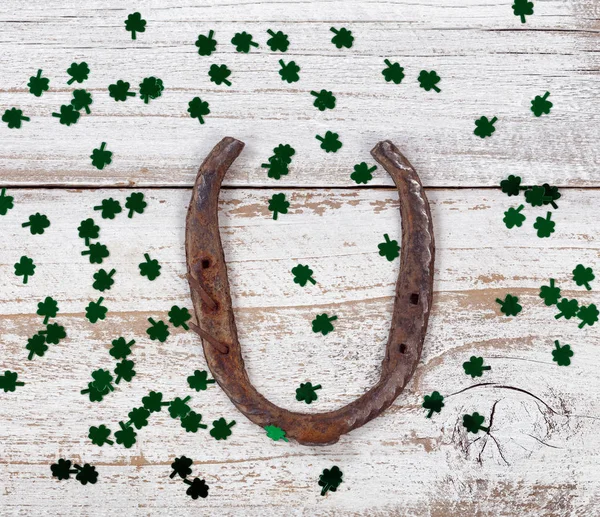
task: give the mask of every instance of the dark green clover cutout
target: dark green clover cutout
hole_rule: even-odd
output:
[[[404,68],[400,66],[399,62],[392,63],[389,59],[385,59],[384,62],[387,66],[387,68],[383,69],[382,73],[387,83],[388,82],[393,82],[396,84],[400,84],[405,76],[404,72]]]
[[[93,219],[89,218],[80,222],[80,226],[78,228],[78,234],[80,238],[84,239],[85,245],[88,246],[90,245],[90,239],[98,239],[99,235],[100,227],[96,225]]]
[[[48,349],[48,347],[45,343],[45,336],[38,333],[28,339],[27,344],[25,347],[29,352],[28,356],[28,360],[32,360],[35,355],[43,357],[45,353]]]
[[[92,112],[89,107],[93,102],[91,94],[84,89],[73,90],[73,99],[71,100],[71,104],[75,109],[79,111],[82,109],[84,109],[88,115]]]
[[[2,188],[0,195],[0,215],[6,215],[10,209],[14,209],[14,197],[12,196],[6,195],[6,188]]]
[[[541,217],[537,217],[535,222],[533,226],[537,231],[537,236],[541,238],[549,237],[555,230],[555,222],[551,220],[551,212],[547,212],[546,218]]]
[[[5,392],[14,392],[16,389],[16,387],[20,387],[26,384],[18,381],[18,373],[6,370],[3,375],[0,375],[0,388]]]
[[[292,159],[296,152],[292,146],[288,144],[280,144],[275,148],[273,150],[274,156],[281,161],[289,165],[291,163]]]
[[[34,275],[35,269],[36,267],[34,263],[33,259],[26,256],[22,256],[19,261],[19,262],[14,264],[15,274],[17,276],[23,276],[23,283],[27,284],[29,277]]]
[[[236,47],[236,52],[248,53],[251,46],[258,48],[259,44],[253,41],[252,35],[244,31],[240,33],[236,33],[230,42]]]
[[[339,134],[327,131],[324,136],[316,135],[316,139],[320,141],[321,143],[320,147],[328,153],[332,152],[333,153],[337,152],[343,145],[341,141],[339,141]]]
[[[231,429],[236,423],[234,419],[228,424],[224,418],[220,418],[220,419],[213,421],[213,427],[210,431],[210,435],[217,440],[225,440],[232,434]]]
[[[182,418],[186,416],[191,410],[191,409],[187,403],[192,397],[188,396],[183,399],[177,397],[169,403],[168,410],[170,415],[172,419]]]
[[[558,209],[558,205],[554,202],[562,196],[558,191],[558,187],[554,186],[551,186],[545,182],[542,186],[545,192],[543,203],[544,205],[551,204],[554,209]]]
[[[500,184],[502,192],[507,194],[509,196],[515,196],[519,195],[520,191],[526,189],[526,187],[521,187],[521,177],[512,175],[508,175],[510,176],[506,179],[501,181]]]
[[[105,149],[106,147],[106,142],[102,142],[100,148],[95,148],[90,156],[91,161],[93,166],[100,170],[101,170],[112,162],[112,152]]]
[[[117,270],[113,269],[109,272],[103,269],[101,269],[93,275],[94,281],[92,287],[97,290],[102,292],[111,288],[114,283],[113,277]]]
[[[155,99],[161,96],[164,89],[163,81],[160,79],[152,76],[143,79],[139,86],[140,90],[140,98],[144,101],[147,105],[151,99]]]
[[[137,213],[142,214],[147,205],[147,204],[144,200],[144,193],[133,193],[126,198],[125,207],[129,210],[128,217],[132,219],[134,212]]]
[[[334,33],[334,35],[331,41],[338,49],[344,48],[351,48],[353,44],[354,38],[351,31],[345,28],[337,29],[331,26],[330,31]]]
[[[119,201],[113,199],[113,198],[109,198],[101,201],[100,205],[93,207],[93,209],[101,211],[101,217],[104,219],[114,219],[116,215],[122,211],[122,209]]]
[[[315,97],[314,104],[320,111],[324,111],[327,109],[334,109],[336,104],[336,98],[332,92],[323,89],[319,91],[321,92],[311,91],[311,95]]]
[[[289,171],[288,165],[284,162],[280,160],[277,156],[271,156],[269,159],[269,163],[263,163],[260,167],[268,169],[268,177],[276,180],[280,179],[282,175],[287,175]]]
[[[162,402],[163,394],[159,392],[151,391],[148,395],[142,398],[143,407],[152,413],[161,411],[162,407],[170,405],[170,402]]]
[[[531,110],[537,118],[544,114],[549,114],[551,109],[553,105],[552,102],[548,101],[547,99],[551,92],[546,92],[543,97],[541,96],[536,96],[531,102]]]
[[[71,468],[72,464],[70,460],[60,458],[58,462],[51,465],[52,476],[57,478],[59,480],[65,480],[70,478],[70,474],[74,474],[78,472],[77,470]]]
[[[151,325],[146,331],[149,336],[151,340],[157,340],[164,343],[169,335],[168,326],[162,321],[155,322],[152,318],[147,318]]]
[[[93,382],[88,383],[88,388],[80,391],[81,394],[88,394],[90,402],[99,402],[103,400],[103,397],[107,395],[110,391],[108,388],[103,391],[98,391]]]
[[[326,335],[330,332],[334,330],[334,328],[331,322],[337,320],[337,316],[333,316],[329,317],[328,314],[324,313],[325,314],[317,315],[312,322],[312,329],[314,333],[322,332],[322,335]]]
[[[126,358],[132,353],[131,348],[135,343],[135,339],[128,342],[126,340],[123,336],[111,341],[111,348],[108,353],[117,360]]]
[[[571,362],[571,357],[575,354],[571,349],[570,345],[561,346],[558,340],[555,340],[555,348],[552,352],[553,360],[555,362],[560,366],[568,366]]]
[[[115,432],[116,443],[122,445],[126,448],[130,448],[136,443],[136,439],[137,435],[133,427],[125,425],[121,420],[119,423],[120,430]]]
[[[204,116],[210,114],[209,103],[204,101],[202,101],[200,97],[195,97],[189,102],[188,106],[189,106],[187,111],[190,113],[190,118],[196,118],[199,120],[200,124],[204,124]]]
[[[90,427],[88,437],[94,445],[102,446],[105,444],[112,445],[115,443],[109,438],[112,433],[110,429],[103,424],[97,427],[93,426]]]
[[[303,287],[310,281],[315,286],[316,282],[312,276],[314,271],[306,265],[299,264],[290,270],[294,276],[294,283],[296,283]]]
[[[92,324],[97,322],[99,320],[104,320],[106,316],[107,311],[106,307],[102,306],[103,297],[100,297],[97,302],[90,302],[86,308],[86,317]]]
[[[5,111],[2,117],[2,121],[7,123],[8,127],[12,129],[14,128],[19,129],[22,125],[22,121],[30,121],[30,118],[23,115],[23,111],[14,107]]]
[[[318,485],[322,487],[321,494],[324,497],[328,491],[335,492],[342,482],[343,480],[343,472],[336,466],[334,466],[329,469],[324,469],[322,473],[319,477]]]
[[[45,326],[48,322],[49,318],[55,318],[59,310],[57,302],[51,297],[46,297],[44,301],[38,303],[38,307],[37,314],[44,317],[43,323]]]
[[[59,344],[60,340],[66,338],[66,333],[64,327],[57,323],[47,324],[45,330],[38,331],[38,334],[45,336],[46,344]]]
[[[595,304],[591,304],[588,306],[580,306],[577,316],[581,321],[577,328],[583,328],[586,324],[591,326],[598,321],[599,312]]]
[[[354,171],[350,176],[352,180],[359,184],[365,184],[373,178],[372,174],[377,168],[377,166],[369,167],[366,162],[362,162],[354,166]]]
[[[482,426],[485,419],[485,417],[476,412],[471,415],[467,414],[463,416],[463,425],[467,430],[469,432],[476,434],[481,430],[489,434],[491,428]]]
[[[549,285],[541,286],[539,296],[543,299],[546,306],[551,306],[556,304],[561,297],[561,289],[555,286],[555,279],[550,279]]]
[[[80,117],[80,113],[70,104],[68,105],[61,105],[60,109],[60,113],[54,111],[52,114],[53,117],[59,118],[60,124],[64,125],[69,126],[76,123]]]
[[[310,404],[318,399],[316,391],[322,388],[321,384],[313,386],[311,382],[301,383],[299,388],[296,389],[296,401],[303,401],[307,404]]]
[[[100,392],[110,391],[110,392],[114,391],[113,382],[113,377],[111,373],[107,370],[102,369],[98,369],[93,371],[91,375],[92,376],[94,388]]]
[[[287,214],[290,203],[286,201],[284,192],[279,194],[274,194],[269,201],[268,209],[273,212],[273,219],[277,220],[279,213],[283,214]]]
[[[209,56],[216,50],[217,42],[213,37],[215,32],[212,29],[207,36],[203,35],[199,35],[195,44],[198,48],[198,54],[202,56]]]
[[[136,40],[137,33],[141,33],[145,32],[147,22],[144,20],[139,12],[135,12],[129,15],[125,21],[125,27],[126,31],[131,32],[131,36],[133,40]]]
[[[496,129],[494,126],[497,120],[497,117],[493,117],[490,121],[487,117],[483,116],[475,121],[475,127],[474,134],[481,138],[490,137],[494,133]]]
[[[136,371],[134,369],[134,362],[130,360],[122,360],[116,364],[114,371],[115,376],[116,374],[115,383],[119,384],[121,380],[125,380],[127,382],[131,382],[132,378],[136,375]]]
[[[72,78],[66,83],[70,85],[74,82],[82,83],[87,80],[90,72],[88,65],[84,62],[78,63],[73,62],[67,70],[68,75]]]
[[[585,286],[587,290],[591,290],[591,285],[590,287],[589,282],[593,281],[595,278],[592,268],[587,268],[579,263],[573,271],[573,281],[579,286]]]
[[[525,191],[525,198],[527,202],[533,206],[541,206],[550,202],[549,198],[546,194],[546,189],[542,186],[534,186]]]
[[[469,361],[463,363],[465,374],[469,375],[473,378],[482,376],[484,371],[491,370],[491,366],[483,366],[484,361],[483,357],[471,356]]]
[[[191,410],[188,414],[181,418],[181,426],[188,432],[196,433],[200,429],[205,429],[209,426],[201,423],[202,415]]]
[[[521,227],[526,218],[520,211],[524,209],[524,205],[520,205],[517,209],[510,207],[504,214],[503,220],[507,228],[511,229],[516,226]]]
[[[421,88],[425,89],[427,91],[433,90],[439,93],[441,90],[437,85],[441,79],[434,70],[427,72],[426,70],[422,70],[418,76],[418,80]]]
[[[227,79],[231,74],[231,72],[227,66],[223,64],[221,65],[213,64],[210,68],[208,74],[211,81],[218,85],[225,84],[230,87],[233,84]]]
[[[390,240],[388,233],[384,235],[385,242],[378,244],[379,252],[379,256],[385,256],[387,260],[391,262],[399,256],[400,247],[397,240]]]
[[[36,76],[31,76],[29,81],[27,85],[31,94],[35,95],[36,97],[40,97],[44,91],[49,91],[49,79],[42,77],[42,71],[43,70],[39,69]]]
[[[29,216],[29,221],[22,224],[22,227],[29,227],[31,235],[43,234],[46,228],[50,227],[50,222],[47,217],[48,216],[38,213]]]
[[[272,425],[268,425],[264,427],[267,434],[267,437],[273,440],[273,441],[277,441],[282,440],[286,442],[290,441],[286,438],[286,432],[279,427]]]
[[[183,327],[185,330],[189,330],[189,327],[186,322],[191,319],[191,315],[186,307],[181,308],[175,304],[168,313],[169,320],[173,325],[175,327]]]
[[[122,80],[118,80],[117,82],[108,86],[109,96],[113,98],[116,101],[126,101],[128,97],[135,97],[135,92],[129,92],[130,83]]]
[[[186,479],[184,481],[185,484],[189,485],[188,489],[186,490],[186,494],[195,500],[199,497],[204,498],[208,496],[209,487],[204,480],[200,480],[199,478],[194,478],[192,482]]]
[[[431,418],[434,412],[440,413],[445,404],[443,403],[444,398],[438,391],[434,391],[429,395],[424,395],[424,401],[422,405],[424,409],[428,410],[427,418]]]
[[[577,313],[579,310],[579,306],[578,301],[574,299],[570,300],[564,297],[561,301],[556,304],[560,314],[555,315],[555,320],[563,317],[568,320],[577,315]]]
[[[156,279],[160,274],[161,267],[159,263],[156,259],[151,259],[148,253],[144,253],[145,262],[140,263],[139,266],[141,276],[145,276],[151,281]]]
[[[280,31],[276,33],[270,29],[266,31],[271,37],[267,41],[267,45],[270,47],[271,51],[277,51],[286,52],[289,46],[289,41],[287,35]]]
[[[533,9],[534,5],[533,2],[526,0],[514,0],[512,7],[515,16],[519,16],[522,23],[526,23],[526,15],[533,15]]]
[[[182,455],[182,456],[178,458],[176,457],[174,461],[171,465],[171,467],[173,470],[169,477],[172,479],[177,475],[184,479],[193,472],[191,468],[193,460]]]
[[[97,482],[98,475],[94,466],[92,466],[86,463],[83,466],[75,465],[74,466],[77,471],[76,478],[82,485],[86,485],[87,483],[94,484]]]
[[[497,298],[496,301],[500,306],[501,312],[508,316],[515,316],[519,314],[522,310],[522,306],[518,302],[518,297],[507,294],[504,300]]]
[[[293,83],[299,81],[300,77],[299,76],[300,67],[293,60],[286,64],[283,60],[278,60],[281,67],[279,73],[283,81],[287,81],[289,83]]]
[[[103,261],[103,259],[109,256],[109,252],[106,246],[100,243],[93,243],[89,245],[88,249],[81,252],[81,256],[89,256],[90,263],[95,264],[101,264]]]
[[[214,384],[216,380],[212,379],[208,379],[208,372],[206,371],[195,370],[192,376],[187,377],[187,381],[190,388],[195,389],[197,392],[207,390],[208,384]]]
[[[139,430],[148,425],[148,419],[150,416],[150,411],[143,407],[141,407],[132,409],[128,414],[130,420],[124,425],[128,426],[133,425]]]

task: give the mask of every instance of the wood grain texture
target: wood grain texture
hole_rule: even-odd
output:
[[[599,499],[598,453],[599,326],[578,330],[576,322],[555,320],[553,311],[538,298],[538,288],[553,276],[567,297],[598,304],[597,291],[576,287],[569,274],[577,263],[594,265],[600,253],[596,241],[598,191],[569,189],[554,214],[558,229],[550,239],[537,239],[531,223],[546,210],[527,207],[523,229],[506,230],[501,213],[515,202],[494,190],[429,190],[437,247],[434,305],[421,364],[409,386],[385,414],[325,449],[271,442],[262,431],[239,414],[216,385],[198,394],[188,389],[185,377],[206,366],[197,336],[176,328],[164,344],[146,339],[147,317],[165,319],[172,304],[191,306],[185,275],[183,222],[190,190],[146,190],[147,212],[129,219],[122,213],[113,221],[102,221],[91,208],[108,195],[123,201],[129,190],[70,191],[37,189],[12,191],[16,207],[0,220],[0,319],[2,323],[0,369],[16,370],[27,384],[14,393],[0,394],[0,503],[3,515],[109,514],[224,515],[401,515],[437,517],[459,515],[589,516]],[[251,379],[269,399],[285,407],[308,411],[336,409],[354,398],[376,381],[388,331],[398,262],[389,263],[376,252],[383,233],[400,238],[398,200],[393,189],[285,190],[292,204],[290,213],[273,222],[265,206],[272,190],[223,190],[219,217],[240,338]],[[217,442],[205,431],[188,434],[164,412],[151,417],[149,426],[138,432],[138,442],[130,451],[119,446],[98,448],[86,439],[89,426],[104,423],[113,428],[153,388],[167,397],[192,395],[191,405],[209,422],[222,416],[237,422],[227,442]],[[100,294],[90,287],[95,267],[78,254],[84,248],[75,228],[87,216],[101,223],[101,239],[112,252],[103,267],[116,267],[115,286],[105,294],[108,318],[92,326],[83,316],[84,306]],[[138,376],[96,405],[79,394],[92,370],[114,364],[107,351],[110,340],[120,335],[137,340],[132,352]],[[32,362],[26,361],[25,340],[42,325],[35,306],[47,294],[56,297],[61,311],[56,319],[67,328],[68,338]],[[437,389],[447,396],[476,383],[460,367],[472,354],[483,355],[492,367],[482,380],[525,389],[541,398],[555,413],[526,393],[482,386],[447,398],[443,412],[429,420],[420,406],[423,395]],[[212,489],[207,500],[193,502],[186,496],[184,484],[168,479],[170,461],[181,453],[195,459],[194,474],[205,478]],[[52,480],[48,465],[61,456],[97,464],[101,482],[94,486]],[[496,402],[491,440],[466,436],[460,423],[464,413],[478,411],[488,418]],[[321,498],[316,481],[321,470],[339,464],[345,480],[337,492]],[[309,407],[294,400],[294,387],[307,380],[323,384],[318,401]],[[37,272],[24,287],[13,274],[12,265],[24,252],[36,260]],[[326,337],[313,335],[309,322],[320,311],[338,314],[334,332]],[[516,319],[502,316],[494,299],[507,293],[518,294],[524,310]],[[20,224],[35,211],[47,214],[53,224],[42,236],[31,236]],[[554,338],[571,344],[575,352],[570,368],[559,367],[550,359]],[[162,275],[152,283],[139,275],[137,266],[146,251],[162,263]],[[292,282],[291,268],[299,262],[311,264],[317,284],[303,289]]]

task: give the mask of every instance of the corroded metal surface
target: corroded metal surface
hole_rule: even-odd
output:
[[[390,406],[411,378],[420,358],[431,306],[433,289],[434,239],[429,205],[417,173],[406,159],[390,141],[380,142],[370,153],[391,175],[399,192],[402,227],[402,242],[400,271],[397,283],[392,322],[380,379],[369,391],[351,403],[335,411],[309,414],[288,411],[275,405],[262,396],[251,383],[245,369],[233,313],[226,267],[218,227],[218,197],[223,177],[245,145],[240,141],[227,137],[217,144],[200,167],[194,187],[186,223],[186,252],[189,282],[198,324],[191,327],[201,336],[208,365],[215,379],[240,411],[261,427],[272,425],[282,428],[288,437],[306,445],[322,445],[335,443],[341,436],[373,419]]]

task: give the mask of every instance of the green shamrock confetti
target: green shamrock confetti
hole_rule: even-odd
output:
[[[424,401],[422,405],[424,409],[428,410],[427,418],[431,418],[434,412],[440,413],[445,404],[443,403],[444,398],[438,391],[434,391],[429,395],[424,395]]]
[[[60,480],[65,480],[70,478],[70,474],[79,472],[76,470],[71,470],[71,460],[59,459],[57,463],[51,465],[51,469],[52,475]]]
[[[181,458],[175,458],[174,462],[170,465],[173,470],[169,477],[172,479],[177,475],[184,479],[193,472],[191,468],[193,460],[184,456],[179,457]]]
[[[118,80],[117,82],[108,86],[109,96],[116,101],[126,101],[128,97],[135,97],[135,92],[129,92],[130,83],[122,80]]]
[[[531,110],[537,118],[544,114],[549,114],[551,109],[553,105],[552,102],[548,101],[547,99],[551,92],[546,92],[543,97],[541,96],[536,96],[531,102]]]
[[[128,413],[129,421],[124,425],[128,426],[133,424],[138,430],[148,425],[148,419],[150,416],[150,411],[143,407],[135,408]]]
[[[469,432],[476,434],[481,430],[489,434],[491,428],[482,426],[485,419],[485,417],[476,412],[471,415],[467,414],[463,416],[463,425],[467,430]]]
[[[90,239],[95,239],[99,238],[100,226],[96,225],[93,219],[89,218],[80,222],[80,226],[78,228],[78,233],[80,238],[84,239],[85,245],[88,246],[90,245]]]
[[[155,99],[161,96],[164,89],[163,81],[160,79],[152,76],[143,79],[139,86],[140,90],[140,97],[147,105],[150,99]]]
[[[235,419],[228,424],[224,418],[220,418],[220,419],[213,421],[213,427],[210,431],[210,435],[217,440],[225,440],[232,434],[231,429],[235,424]]]
[[[111,374],[108,370],[98,369],[93,371],[91,375],[93,379],[93,384],[95,389],[101,392],[110,391],[114,391],[114,387],[112,386],[113,378]]]
[[[23,283],[27,284],[29,277],[34,275],[34,271],[36,267],[34,263],[33,259],[26,256],[22,256],[19,261],[19,262],[14,264],[15,274],[17,276],[23,276]]]
[[[102,292],[111,288],[114,283],[113,277],[117,270],[113,269],[109,272],[103,269],[101,269],[93,275],[94,281],[92,285],[93,288]]]
[[[240,33],[236,33],[230,42],[236,47],[236,52],[248,53],[251,46],[258,48],[259,44],[253,41],[252,35],[244,31]]]
[[[6,188],[2,188],[0,195],[0,215],[6,215],[10,209],[14,208],[14,200],[13,196],[6,195]]]
[[[504,214],[503,220],[507,228],[511,229],[516,226],[521,227],[526,218],[521,212],[525,205],[521,205],[517,208],[509,208]]]
[[[189,330],[189,326],[185,323],[192,318],[187,308],[181,308],[175,304],[171,309],[168,314],[170,322],[176,327],[182,327],[186,330]]]
[[[534,186],[525,191],[525,198],[527,202],[533,206],[541,206],[548,203],[549,199],[546,195],[546,189],[542,186]]]
[[[544,189],[544,198],[543,203],[544,205],[551,204],[554,209],[558,209],[558,205],[554,202],[562,196],[558,191],[558,187],[551,186],[545,182],[542,186]]]
[[[73,90],[73,99],[71,100],[71,104],[77,111],[84,109],[88,115],[92,112],[89,107],[93,102],[91,94],[84,89]]]
[[[136,371],[134,369],[134,362],[130,360],[122,360],[121,362],[117,363],[114,372],[116,376],[115,383],[119,384],[122,379],[127,382],[131,382],[132,378],[136,375]]]
[[[105,166],[110,164],[112,160],[112,151],[105,150],[106,142],[102,142],[100,148],[95,148],[90,156],[93,166],[100,170],[102,170]]]
[[[286,201],[284,192],[279,194],[274,194],[269,201],[268,209],[273,212],[273,219],[277,220],[279,213],[283,214],[287,214],[290,203]]]
[[[315,386],[314,387],[310,381],[306,383],[301,383],[299,388],[296,389],[296,401],[303,401],[307,404],[310,404],[314,401],[318,399],[316,391],[322,388],[320,384]]]
[[[111,341],[111,348],[108,353],[113,357],[118,360],[127,358],[131,353],[131,348],[135,343],[135,339],[127,342],[123,336]]]
[[[377,168],[377,166],[369,167],[366,162],[362,162],[354,166],[354,171],[350,177],[358,184],[365,184],[372,179],[372,174]]]
[[[92,207],[94,208],[92,209],[101,211],[101,217],[104,219],[114,219],[116,214],[121,213],[122,209],[119,201],[113,199],[113,198],[103,199],[99,206]]]
[[[548,286],[541,286],[539,296],[543,299],[546,306],[556,305],[561,296],[561,289],[555,286],[555,280],[551,278]]]
[[[341,470],[336,466],[334,466],[329,469],[324,469],[322,473],[319,477],[318,485],[322,487],[321,494],[324,497],[328,491],[335,492],[343,480],[343,474]]]
[[[32,360],[35,354],[36,356],[43,357],[45,353],[48,349],[48,347],[45,343],[45,336],[38,333],[28,339],[27,344],[25,347],[29,352],[28,356],[28,360]]]
[[[329,317],[328,314],[324,313],[325,314],[317,315],[312,322],[312,329],[315,334],[321,332],[325,336],[330,332],[334,330],[334,328],[331,322],[337,320],[337,316],[333,316]]]
[[[193,411],[189,411],[187,415],[181,418],[181,426],[188,432],[196,433],[200,428],[205,430],[208,426],[201,423],[202,415]]]
[[[170,402],[162,402],[163,394],[159,392],[151,391],[148,395],[142,398],[143,407],[152,413],[161,411],[162,407],[170,405]]]
[[[59,118],[60,124],[64,125],[69,126],[76,123],[80,117],[80,113],[70,104],[68,105],[61,105],[60,109],[60,113],[54,111],[52,114],[53,117]]]
[[[526,15],[532,15],[534,11],[533,10],[534,5],[533,2],[526,0],[514,0],[512,7],[515,16],[519,16],[522,23],[526,23]]]
[[[493,117],[490,121],[487,117],[483,116],[475,121],[475,127],[474,134],[482,138],[489,137],[496,131],[494,125],[497,120],[497,117]]]
[[[521,187],[521,179],[519,176],[509,175],[508,179],[502,180],[500,184],[502,192],[507,194],[509,196],[515,196],[519,195],[520,191],[525,189],[527,187]]]
[[[309,92],[315,97],[314,104],[320,111],[324,111],[327,109],[334,109],[336,104],[336,98],[331,91],[328,91],[323,89],[319,92],[313,91]]]
[[[137,33],[141,33],[145,32],[147,22],[144,20],[139,12],[135,12],[129,15],[125,21],[125,27],[126,31],[131,32],[131,36],[133,40],[136,40]]]
[[[74,82],[82,83],[87,80],[90,72],[88,65],[84,62],[78,63],[73,62],[67,70],[68,75],[72,78],[66,83],[70,85]]]
[[[202,56],[209,56],[216,50],[217,42],[213,37],[215,32],[211,29],[208,36],[203,35],[199,35],[195,44],[198,48],[198,54]]]
[[[44,317],[43,323],[45,326],[48,322],[49,318],[55,318],[59,310],[57,302],[51,297],[46,297],[44,301],[38,303],[38,307],[37,314]]]
[[[49,79],[42,77],[42,71],[43,70],[39,69],[36,76],[31,76],[29,81],[27,85],[31,94],[35,95],[36,97],[40,97],[44,91],[49,91]]]
[[[112,445],[115,443],[109,439],[112,431],[103,424],[99,425],[98,427],[92,426],[90,427],[88,437],[94,445],[102,446],[105,444]]]
[[[561,346],[558,340],[555,340],[555,348],[552,352],[553,360],[560,366],[568,366],[571,362],[571,357],[575,354],[571,349],[570,345]]]
[[[157,340],[164,343],[169,335],[168,326],[162,321],[155,322],[152,318],[147,318],[151,325],[146,331],[149,336],[151,340]]]
[[[275,157],[282,162],[289,165],[292,161],[292,157],[294,156],[296,151],[291,145],[287,144],[280,144],[275,148],[273,149],[274,157]]]
[[[515,316],[519,314],[522,310],[522,306],[518,302],[518,297],[507,294],[504,300],[496,299],[496,302],[501,306],[501,312],[508,316]]]
[[[330,31],[334,33],[334,35],[331,41],[338,49],[344,48],[351,48],[353,44],[354,38],[351,31],[345,28],[336,29],[331,26]]]
[[[557,304],[557,309],[559,310],[559,314],[555,315],[555,320],[563,317],[568,320],[576,315],[579,309],[578,301],[574,299],[570,300],[564,298],[559,302]]]
[[[592,326],[598,319],[599,312],[595,304],[591,304],[588,306],[581,306],[578,311],[577,316],[582,322],[578,326],[578,328],[583,328],[586,324]]]
[[[43,234],[46,228],[50,227],[50,222],[46,216],[39,213],[29,216],[29,221],[22,224],[22,227],[29,227],[31,235]]]
[[[300,67],[294,61],[290,61],[287,65],[283,60],[278,60],[281,67],[279,73],[282,79],[283,80],[289,83],[293,83],[299,81],[300,77],[299,76]]]
[[[264,427],[264,428],[267,433],[267,437],[272,439],[273,441],[277,441],[282,440],[286,442],[290,442],[286,437],[286,432],[279,427],[272,425],[268,425]]]
[[[491,370],[491,366],[483,366],[484,361],[483,357],[471,356],[469,361],[463,363],[465,374],[469,375],[473,378],[482,376],[484,371]]]
[[[393,82],[396,84],[400,84],[405,76],[404,72],[404,68],[400,66],[399,62],[392,63],[389,59],[385,59],[384,62],[387,66],[387,68],[383,69],[382,73],[384,77],[386,82]]]
[[[94,467],[86,463],[81,467],[77,465],[73,465],[77,471],[76,478],[82,485],[86,485],[87,483],[94,484],[97,482],[98,475]]]
[[[321,143],[320,147],[328,153],[332,152],[333,153],[337,152],[342,146],[342,144],[339,140],[339,135],[330,131],[327,131],[324,136],[316,135],[316,139],[320,141]]]
[[[388,261],[392,261],[399,256],[400,248],[397,240],[390,240],[388,233],[384,235],[385,242],[378,244],[379,252],[379,256],[385,256]]]
[[[134,212],[137,213],[142,214],[147,205],[147,204],[144,200],[144,193],[133,193],[126,198],[125,207],[129,210],[128,217],[132,219]]]
[[[17,381],[18,377],[18,373],[6,370],[3,375],[0,375],[0,389],[6,392],[14,392],[16,389],[16,387],[20,387],[25,385],[25,383]]]
[[[94,382],[88,383],[88,388],[80,391],[81,394],[88,394],[90,402],[98,402],[102,401],[104,396],[108,394],[110,390],[106,389],[103,391],[99,391],[95,386]]]
[[[310,281],[315,286],[316,282],[312,276],[314,271],[308,267],[310,266],[304,265],[299,264],[290,270],[294,276],[294,283],[296,283],[303,287]]]
[[[218,85],[225,84],[230,87],[232,83],[227,79],[231,74],[231,72],[227,66],[223,64],[219,65],[213,64],[210,68],[208,74],[211,81]]]
[[[436,86],[440,81],[441,79],[434,70],[427,72],[426,70],[422,70],[419,75],[418,80],[420,84],[420,87],[428,91],[432,89],[437,92],[441,92],[440,88]]]
[[[271,51],[277,51],[286,52],[289,46],[289,41],[287,35],[280,31],[276,33],[270,29],[266,31],[271,37],[267,41],[267,45],[270,47]]]
[[[288,144],[281,144],[272,150],[274,154],[269,158],[269,163],[263,164],[261,166],[268,169],[268,177],[278,179],[283,175],[287,175],[289,171],[288,165],[291,164],[292,158],[295,153],[295,149]]]
[[[555,222],[551,220],[551,212],[547,212],[546,218],[541,217],[537,217],[535,222],[533,226],[537,231],[537,236],[541,238],[549,237],[555,230]]]
[[[187,403],[191,398],[190,396],[183,398],[177,397],[171,402],[169,404],[168,410],[170,415],[172,419],[182,418],[186,416],[191,410],[191,409]]]
[[[100,243],[93,243],[89,245],[88,249],[81,252],[81,256],[89,256],[90,263],[95,264],[93,263],[100,264],[103,262],[103,259],[109,256],[109,252],[106,246]]]
[[[56,323],[46,325],[46,330],[39,331],[38,334],[43,335],[47,344],[59,344],[60,340],[66,338],[66,333],[64,327]]]
[[[195,97],[189,102],[188,106],[189,106],[187,111],[190,113],[190,118],[196,118],[199,120],[200,124],[204,124],[204,116],[210,114],[209,103],[207,102],[203,102],[200,97]]]
[[[156,259],[151,260],[149,254],[145,252],[144,256],[145,258],[145,262],[140,263],[139,266],[141,276],[145,276],[151,281],[156,279],[160,274],[161,267]]]
[[[97,322],[99,320],[104,320],[107,312],[107,308],[101,305],[104,298],[100,297],[97,302],[90,302],[86,308],[86,317],[92,324]]]
[[[14,128],[19,129],[22,125],[22,121],[30,121],[30,118],[23,115],[23,111],[13,107],[5,111],[2,117],[2,121],[7,123],[8,127],[12,129]]]
[[[194,478],[192,482],[186,479],[184,481],[185,484],[189,485],[189,487],[185,493],[195,500],[199,497],[206,498],[208,495],[209,487],[204,480],[200,480],[199,478]]]
[[[57,463],[51,465],[52,476],[57,478],[59,480],[64,480],[69,479],[71,474],[76,474],[75,478],[83,485],[86,485],[87,483],[94,484],[97,482],[98,474],[93,466],[86,463],[82,466],[75,464],[73,469],[71,469],[72,464],[70,460],[59,459]]]
[[[197,392],[207,390],[208,384],[214,384],[216,380],[212,379],[208,379],[208,372],[206,371],[195,370],[192,376],[187,377],[187,381],[190,388],[195,389]]]
[[[591,290],[591,285],[590,287],[589,282],[593,281],[595,278],[592,268],[587,268],[579,263],[573,271],[573,281],[579,286],[585,286],[587,290]]]
[[[137,435],[133,427],[127,426],[121,421],[119,422],[120,430],[115,432],[116,443],[122,445],[126,448],[130,448],[136,443],[136,439]]]

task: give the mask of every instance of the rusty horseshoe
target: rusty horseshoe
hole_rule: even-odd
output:
[[[249,419],[262,427],[273,425],[282,428],[288,437],[307,445],[323,445],[336,443],[340,436],[372,420],[390,406],[412,377],[421,355],[433,295],[434,237],[429,204],[417,173],[408,161],[390,141],[382,141],[370,153],[392,176],[399,193],[402,233],[400,272],[397,282],[391,327],[380,379],[370,390],[349,404],[335,411],[308,414],[288,411],[275,405],[260,394],[250,381],[244,363],[238,339],[218,221],[218,199],[222,181],[227,171],[244,147],[244,142],[228,137],[217,144],[201,165],[195,183],[187,215],[185,240],[188,277],[197,323],[190,325],[202,339],[205,357],[213,376],[237,408]]]

